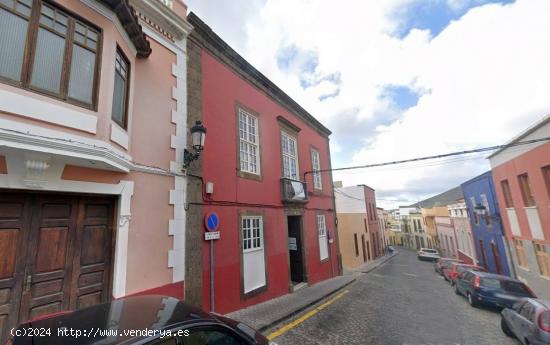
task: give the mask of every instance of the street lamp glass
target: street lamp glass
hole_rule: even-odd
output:
[[[201,121],[196,121],[196,124],[191,128],[192,142],[193,147],[196,151],[200,151],[204,148],[206,133],[206,128],[202,125]]]

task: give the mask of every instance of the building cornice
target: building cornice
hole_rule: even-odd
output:
[[[264,75],[255,68],[234,50],[224,41],[207,25],[195,14],[191,12],[187,19],[194,28],[188,38],[205,49],[234,70],[234,71],[282,105],[323,136],[328,137],[332,132],[327,128]]]
[[[151,53],[150,44],[142,30],[139,20],[134,8],[130,4],[128,0],[98,0],[114,12],[118,18],[136,49],[138,58],[147,58]]]
[[[130,0],[131,5],[134,7],[140,17],[148,24],[173,41],[180,41],[186,38],[192,30],[193,28],[185,19],[181,17],[163,3],[157,0]]]

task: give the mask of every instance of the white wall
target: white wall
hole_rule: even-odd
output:
[[[337,213],[360,213],[364,214],[367,213],[365,198],[364,187],[362,186],[351,186],[347,187],[335,188],[335,200]]]

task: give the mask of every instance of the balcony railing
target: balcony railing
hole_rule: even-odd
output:
[[[304,203],[308,202],[307,188],[307,184],[304,182],[287,178],[281,178],[282,196],[282,202],[287,203]]]

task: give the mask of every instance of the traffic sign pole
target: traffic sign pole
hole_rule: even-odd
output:
[[[210,311],[213,312],[215,311],[215,298],[214,275],[214,239],[220,239],[220,232],[218,231],[219,223],[219,217],[215,212],[211,212],[206,215],[204,224],[207,231],[205,233],[205,240],[208,240],[210,243],[210,291]]]
[[[215,291],[214,286],[214,240],[210,240],[210,306],[211,312],[215,312],[215,300],[214,296]]]

